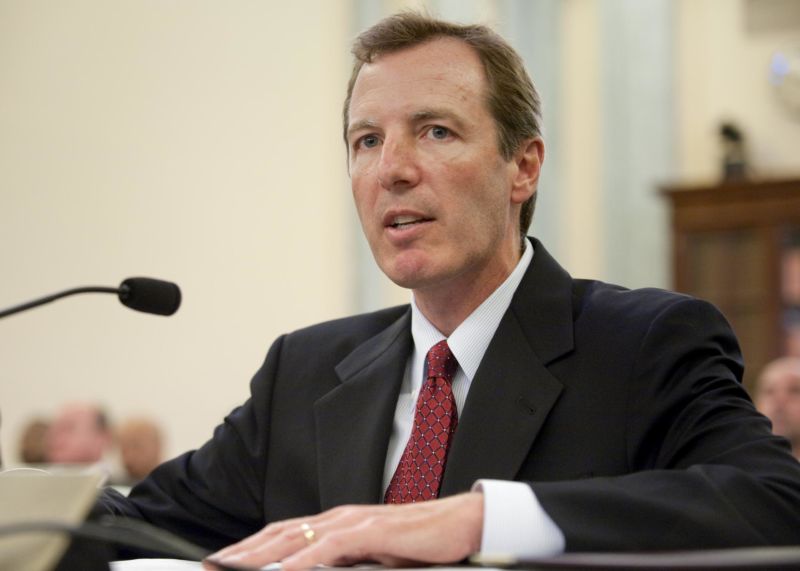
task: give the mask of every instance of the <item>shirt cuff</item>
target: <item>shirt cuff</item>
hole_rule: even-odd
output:
[[[544,510],[529,485],[524,483],[498,480],[480,479],[472,487],[472,491],[482,492],[484,497],[484,516],[481,549],[480,554],[486,557],[510,557],[518,559],[553,556],[565,552],[565,539],[562,531]]]

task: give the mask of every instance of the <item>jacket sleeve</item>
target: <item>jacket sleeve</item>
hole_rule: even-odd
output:
[[[727,322],[712,305],[682,296],[654,315],[635,353],[628,384],[626,445],[630,474],[621,476],[552,482],[530,483],[538,499],[565,534],[567,551],[654,550],[793,544],[800,544],[800,463],[790,454],[787,441],[771,435],[769,422],[757,413],[740,382],[742,367],[738,344]]]
[[[142,482],[133,488],[127,498],[111,490],[104,491],[93,508],[91,517],[109,514],[137,518],[172,532],[202,547],[216,550],[256,532],[265,524],[263,515],[264,475],[268,461],[267,450],[270,429],[269,420],[274,382],[284,337],[280,337],[272,346],[263,365],[251,382],[251,396],[243,405],[233,410],[215,430],[212,438],[199,449],[184,454],[159,466]]]

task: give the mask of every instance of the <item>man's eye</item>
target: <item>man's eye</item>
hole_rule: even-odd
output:
[[[365,148],[373,148],[378,145],[379,141],[378,137],[374,135],[366,135],[360,139],[358,146]]]
[[[433,126],[429,131],[430,136],[435,139],[445,139],[450,136],[450,131],[446,127],[438,126]]]

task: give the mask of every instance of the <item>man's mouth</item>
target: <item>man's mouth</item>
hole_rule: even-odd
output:
[[[405,215],[401,215],[393,218],[388,225],[388,226],[393,228],[400,229],[411,227],[411,226],[431,221],[432,219],[422,217]]]

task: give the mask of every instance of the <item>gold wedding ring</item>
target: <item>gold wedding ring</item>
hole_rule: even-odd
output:
[[[316,540],[316,535],[314,531],[308,523],[303,523],[299,526],[305,539],[307,546],[311,544]]]

